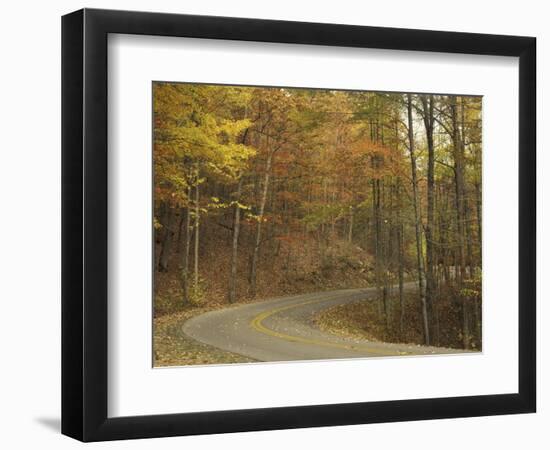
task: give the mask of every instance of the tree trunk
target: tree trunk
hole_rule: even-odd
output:
[[[435,266],[434,253],[434,181],[434,173],[435,157],[433,133],[434,129],[433,96],[422,95],[421,98],[423,113],[423,120],[425,127],[428,153],[427,170],[427,222],[425,227],[426,247],[426,301],[428,309],[428,313],[432,316],[432,324],[433,322],[435,297],[436,291],[434,264]]]
[[[191,189],[189,186],[187,193],[188,205],[186,209],[185,216],[185,220],[184,224],[185,228],[184,239],[185,237],[182,259],[182,274],[181,272],[183,295],[183,303],[188,303],[190,299],[189,298],[189,282],[188,278],[189,270],[189,259],[191,236],[191,207],[190,203],[191,199]]]
[[[163,235],[162,242],[161,250],[159,260],[158,270],[165,273],[168,269],[168,265],[171,251],[172,247],[173,237],[173,224],[175,215],[172,209],[167,206],[165,217],[165,221],[162,225],[165,227]]]
[[[241,193],[243,180],[242,175],[238,183],[234,211],[232,246],[232,251],[230,275],[229,286],[229,292],[228,297],[229,303],[234,303],[236,299],[237,264],[238,256],[238,244],[240,228],[240,217],[241,209],[239,204]]]
[[[480,183],[475,182],[476,201],[476,205],[477,227],[477,234],[479,250],[479,257],[478,264],[481,268],[482,254],[482,220],[481,207],[482,203]]]
[[[179,253],[181,249],[182,235],[184,230],[183,230],[185,222],[185,208],[180,208],[179,213],[179,222],[177,227],[178,233],[176,243],[177,241],[176,247],[176,251]]]
[[[459,267],[457,282],[457,290],[459,294],[465,274],[465,269],[464,226],[465,222],[464,211],[464,158],[458,119],[458,102],[456,96],[450,96],[451,110],[453,149],[453,153],[455,169],[455,186],[456,208],[457,232]],[[463,347],[466,349],[470,347],[469,313],[468,310],[467,300],[463,297],[461,302],[462,314],[462,333]]]
[[[198,296],[199,290],[199,241],[200,219],[200,207],[199,203],[200,199],[199,174],[199,169],[197,165],[197,180],[195,188],[195,223],[194,230],[195,234],[194,238],[194,294]]]
[[[255,297],[256,293],[257,270],[259,250],[260,249],[262,225],[268,193],[269,183],[273,156],[274,152],[270,150],[267,157],[264,178],[263,189],[260,201],[260,206],[256,231],[256,235],[252,257],[249,279],[249,292],[252,297]]]
[[[376,178],[373,182],[373,211],[375,226],[375,276],[378,295],[378,311],[379,317],[382,317],[384,313],[384,302],[383,293],[381,288],[382,282],[382,268],[381,266],[382,248],[380,210],[380,180]]]
[[[425,295],[424,274],[424,269],[422,249],[422,238],[421,229],[422,225],[420,211],[417,176],[415,149],[414,135],[412,111],[412,101],[411,94],[407,94],[408,129],[409,151],[411,163],[411,168],[413,195],[413,201],[415,220],[415,228],[417,256],[418,278],[419,289],[422,311],[424,339],[426,345],[430,345],[429,321]]]
[[[404,307],[404,235],[404,228],[402,223],[398,232],[398,272],[399,294],[399,299],[400,315],[399,322],[400,336],[403,337],[404,325],[404,316],[405,312]]]
[[[349,243],[352,243],[353,232],[354,216],[354,210],[353,205],[350,209],[349,223],[348,240]]]
[[[405,248],[405,242],[403,218],[401,214],[403,203],[398,201],[397,210],[395,215],[396,227],[396,235],[397,247],[396,252],[398,276],[399,298],[399,334],[401,338],[403,338],[404,326],[404,270]],[[398,180],[396,187],[396,196],[398,200],[403,194],[401,191],[401,184]]]
[[[389,252],[388,247],[390,243],[390,238],[391,232],[385,232],[385,228],[391,228],[384,225],[388,222],[380,217],[380,235],[381,239],[380,242],[382,246],[381,251],[381,255],[382,259],[381,263],[382,275],[382,301],[384,312],[385,332],[388,337],[390,330],[390,313],[389,294],[388,265],[388,254]],[[382,199],[385,199],[385,194],[384,183],[382,183]],[[379,202],[380,200],[380,192],[379,194]],[[385,239],[387,235],[388,239]],[[379,209],[380,211],[380,204]]]

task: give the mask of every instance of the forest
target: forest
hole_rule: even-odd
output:
[[[154,244],[154,318],[207,307],[213,309],[289,295],[350,288],[375,287],[375,301],[356,301],[332,307],[313,318],[319,327],[335,333],[362,333],[372,339],[481,351],[482,333],[481,271],[482,263],[482,97],[453,95],[235,86],[161,82],[153,82]]]

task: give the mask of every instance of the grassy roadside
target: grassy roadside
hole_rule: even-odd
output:
[[[347,304],[334,306],[321,311],[314,316],[314,323],[323,331],[341,337],[357,338],[372,341],[381,341],[377,321],[373,321],[373,316],[370,306],[371,300],[354,302]]]
[[[187,336],[182,330],[183,323],[191,318],[215,309],[219,309],[219,305],[207,307],[191,307],[172,314],[154,318],[153,340],[154,362],[155,367],[213,364],[242,363],[251,362],[255,360],[201,343]]]
[[[336,306],[322,311],[314,317],[314,322],[322,331],[344,337],[358,338],[373,341],[423,345],[422,319],[417,297],[411,293],[405,294],[404,305],[403,330],[400,330],[400,318],[399,301],[396,296],[390,296],[389,329],[386,329],[385,321],[380,311],[379,302],[371,299]],[[439,328],[440,328],[433,345],[450,348],[462,348],[460,321],[460,309],[458,305],[447,300],[441,299],[438,305],[440,311]],[[473,342],[471,350],[480,350],[480,343]]]

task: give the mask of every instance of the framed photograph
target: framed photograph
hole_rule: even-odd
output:
[[[62,433],[83,441],[94,441],[536,412],[536,247],[535,142],[536,38],[310,23],[83,9],[62,18]]]

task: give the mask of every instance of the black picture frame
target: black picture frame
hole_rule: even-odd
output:
[[[92,441],[263,430],[493,415],[535,412],[536,402],[536,38],[479,34],[232,18],[84,9],[62,17],[62,433],[83,441]],[[285,43],[519,57],[519,293],[519,392],[507,394],[305,406],[109,418],[107,414],[108,385],[107,366],[107,192],[107,38],[109,33]]]

